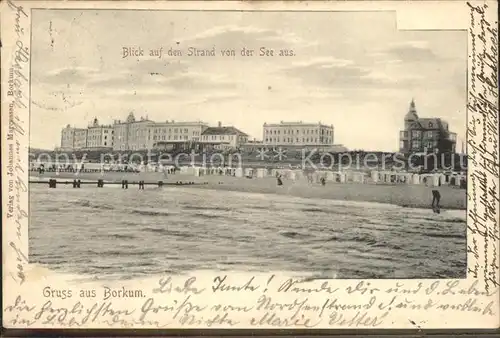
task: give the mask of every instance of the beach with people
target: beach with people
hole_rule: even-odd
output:
[[[275,176],[259,177],[236,177],[232,175],[203,175],[199,176],[178,172],[170,174],[162,172],[120,172],[110,171],[88,172],[45,172],[31,171],[30,180],[47,181],[54,178],[59,182],[70,182],[76,179],[84,181],[96,181],[101,179],[106,183],[116,183],[126,180],[130,183],[142,181],[153,183],[161,181],[167,184],[174,184],[178,182],[192,189],[210,189],[224,191],[245,192],[252,193],[285,195],[304,198],[325,199],[350,201],[382,203],[414,208],[431,208],[432,200],[432,189],[438,189],[442,197],[440,204],[442,209],[466,210],[466,190],[452,185],[444,185],[437,187],[430,187],[424,184],[408,184],[380,182],[376,183],[370,182],[361,183],[355,182],[343,182],[343,183],[328,181],[311,182],[304,178],[297,179],[281,178],[283,185],[278,185],[278,180]],[[157,187],[149,187],[145,189],[157,189]],[[189,185],[185,185],[190,182],[196,183]],[[133,185],[130,189],[134,189]]]

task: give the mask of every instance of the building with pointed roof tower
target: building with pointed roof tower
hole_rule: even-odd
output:
[[[414,100],[412,99],[409,109],[404,118],[404,130],[400,131],[400,152],[404,153],[455,152],[456,146],[456,134],[448,130],[448,123],[440,118],[422,118],[418,116]]]

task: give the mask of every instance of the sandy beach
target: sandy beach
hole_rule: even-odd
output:
[[[314,198],[368,202],[385,203],[414,208],[430,208],[432,198],[431,189],[438,189],[442,195],[441,206],[445,209],[466,209],[466,191],[455,187],[445,186],[431,188],[423,185],[406,185],[343,183],[328,182],[324,187],[316,183],[311,185],[305,181],[284,180],[283,186],[277,186],[276,179],[271,177],[263,178],[239,178],[228,176],[211,175],[196,177],[191,175],[179,174],[165,176],[161,173],[125,173],[121,172],[91,173],[81,173],[77,176],[73,173],[45,173],[41,175],[36,172],[31,172],[30,177],[45,180],[55,178],[62,181],[71,180],[78,178],[82,180],[95,180],[102,178],[106,182],[119,182],[126,178],[130,183],[136,181],[143,180],[147,182],[153,182],[162,181],[166,183],[184,182],[207,183],[202,185],[193,185],[188,187],[195,189],[211,189],[231,191],[240,191],[257,193],[287,195],[306,198]]]

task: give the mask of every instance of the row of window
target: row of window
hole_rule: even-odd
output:
[[[168,140],[188,140],[188,136],[186,135],[178,135],[180,136],[174,135],[172,138],[169,134],[168,136]],[[153,140],[163,140],[163,141],[167,140],[166,136],[165,135],[159,136],[155,136],[157,135],[153,136]],[[148,140],[150,140],[150,137],[148,137]]]
[[[436,131],[425,131],[423,132],[419,130],[413,130],[412,132],[411,130],[411,135],[412,139],[419,138],[421,138],[423,134],[425,136],[423,137],[432,138],[438,135]],[[409,133],[408,131],[401,131],[400,133],[400,137],[403,138],[407,138]]]
[[[87,142],[86,147],[97,147],[102,146],[98,143],[88,143]],[[105,141],[103,144],[104,146],[108,146],[108,142]],[[110,143],[109,145],[111,146],[112,144]]]
[[[265,138],[265,142],[268,143],[277,143],[281,142],[286,143],[298,143],[300,142],[300,138],[295,138],[295,142],[293,138],[287,138],[271,137],[269,138]],[[331,140],[330,138],[309,138],[305,138],[303,137],[301,142],[304,143],[314,143],[318,144],[318,139],[320,143],[325,142],[323,143],[328,144],[332,141]]]
[[[171,133],[173,129],[174,134],[175,133],[179,132],[180,133],[189,133],[189,129],[188,128],[168,128],[168,132]],[[167,129],[165,128],[155,128],[153,132],[156,133],[167,133]],[[193,131],[193,135],[200,135],[200,131]]]
[[[234,140],[238,137],[235,135],[203,135],[202,138],[202,140]],[[242,136],[238,138],[241,140],[243,140]]]
[[[150,132],[146,132],[146,130],[132,130],[128,132],[129,137],[137,136],[135,137],[142,136],[150,135]],[[155,129],[154,134],[166,134],[166,130],[164,129],[162,130],[156,130]],[[175,134],[180,133],[189,133],[186,131],[174,129],[173,133]],[[127,133],[126,131],[119,131],[118,136],[122,137],[128,134]],[[193,131],[192,136],[200,136],[200,132],[198,131]],[[170,129],[169,132],[170,134]]]
[[[85,139],[90,140],[99,140],[101,139],[101,135],[90,135]],[[105,135],[104,138],[106,140],[108,139],[108,135]],[[111,140],[112,139],[115,137],[111,136]]]
[[[438,142],[436,141],[434,141],[422,142],[418,140],[415,140],[411,142],[411,149],[415,150],[419,150],[423,148],[432,149],[436,148],[438,146]],[[407,146],[406,145],[404,141],[401,141],[400,144],[400,148],[403,149]]]
[[[302,134],[319,134],[319,130],[317,129],[310,130],[302,129]],[[265,131],[266,136],[267,135],[271,134],[276,135],[280,135],[280,129],[271,130],[267,129]],[[324,135],[326,131],[326,135],[332,135],[333,131],[331,130],[321,129],[321,134]],[[294,134],[294,130],[286,129],[284,131],[283,129],[283,134],[293,135]],[[300,130],[296,130],[295,134],[300,134]]]

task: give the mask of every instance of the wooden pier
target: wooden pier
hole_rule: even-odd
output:
[[[62,180],[50,179],[45,181],[39,180],[30,180],[29,183],[32,184],[44,184],[51,188],[56,188],[58,184],[71,185],[75,188],[79,188],[83,185],[92,185],[102,189],[106,185],[121,185],[122,189],[128,189],[128,185],[137,185],[140,189],[144,189],[145,186],[154,186],[158,187],[169,186],[180,186],[205,185],[209,183],[207,182],[177,181],[178,182],[165,182],[161,181],[153,182],[146,182],[142,180],[138,181],[130,181],[126,180],[118,181],[105,181],[101,179],[94,181],[68,180]]]

